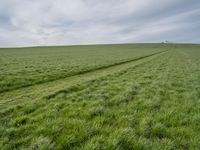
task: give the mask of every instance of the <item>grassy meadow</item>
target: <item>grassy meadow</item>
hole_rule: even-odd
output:
[[[78,149],[89,150],[157,150],[170,149],[196,150],[200,149],[200,45],[193,44],[120,44],[118,45],[68,46],[52,47],[43,47],[21,48],[0,49],[0,149],[5,150],[19,149],[42,150],[61,150],[69,149],[80,150]]]
[[[159,51],[158,45],[154,44],[137,45],[133,45],[105,45],[83,46],[69,46],[66,48],[65,46],[55,47],[44,47],[4,49],[0,49],[0,71],[1,69],[0,76],[0,92],[6,91],[14,89],[39,83],[47,82],[53,80],[59,79],[93,70],[107,66],[114,65],[118,63],[131,60],[136,58],[154,53]]]

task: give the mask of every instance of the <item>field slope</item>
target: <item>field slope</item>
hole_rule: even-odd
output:
[[[47,47],[9,49],[0,49],[0,79],[0,149],[96,149],[176,149],[200,149],[200,45],[178,44],[123,44],[121,45],[99,45],[91,46]]]

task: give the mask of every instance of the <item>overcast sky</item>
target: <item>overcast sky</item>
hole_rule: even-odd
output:
[[[167,40],[174,42],[183,42],[200,43],[200,0],[0,0],[0,47],[21,46],[44,45],[57,45],[84,44],[107,43],[123,43],[146,42],[159,42]]]

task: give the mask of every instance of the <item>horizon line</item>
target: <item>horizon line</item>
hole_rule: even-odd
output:
[[[167,41],[169,42],[164,41],[162,42],[143,42],[127,43],[97,43],[91,44],[93,43],[89,44],[91,43],[81,44],[68,44],[70,45],[66,44],[67,45],[62,44],[48,45],[34,45],[30,46],[32,45],[28,46],[29,45],[25,46],[17,46],[13,47],[15,46],[11,47],[13,46],[9,47],[10,46],[6,47],[8,46],[4,47],[0,47],[0,49],[18,48],[31,48],[46,47],[64,47],[79,46],[93,46],[100,45],[98,46],[109,45],[119,45],[134,44],[176,44],[191,45],[199,45],[200,43],[196,43],[184,42],[173,42]]]

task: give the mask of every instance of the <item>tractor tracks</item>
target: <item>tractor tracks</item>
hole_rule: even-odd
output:
[[[0,94],[0,109],[5,109],[10,106],[18,104],[27,102],[31,100],[35,100],[55,92],[59,90],[71,86],[69,85],[77,84],[93,79],[94,79],[118,72],[124,70],[128,68],[137,66],[156,58],[169,51],[170,50],[164,50],[166,51],[162,51],[148,55],[137,58],[130,60],[125,61],[98,68],[80,72],[79,74],[68,77],[55,80],[37,84],[32,85],[11,90],[12,91],[7,91]]]

